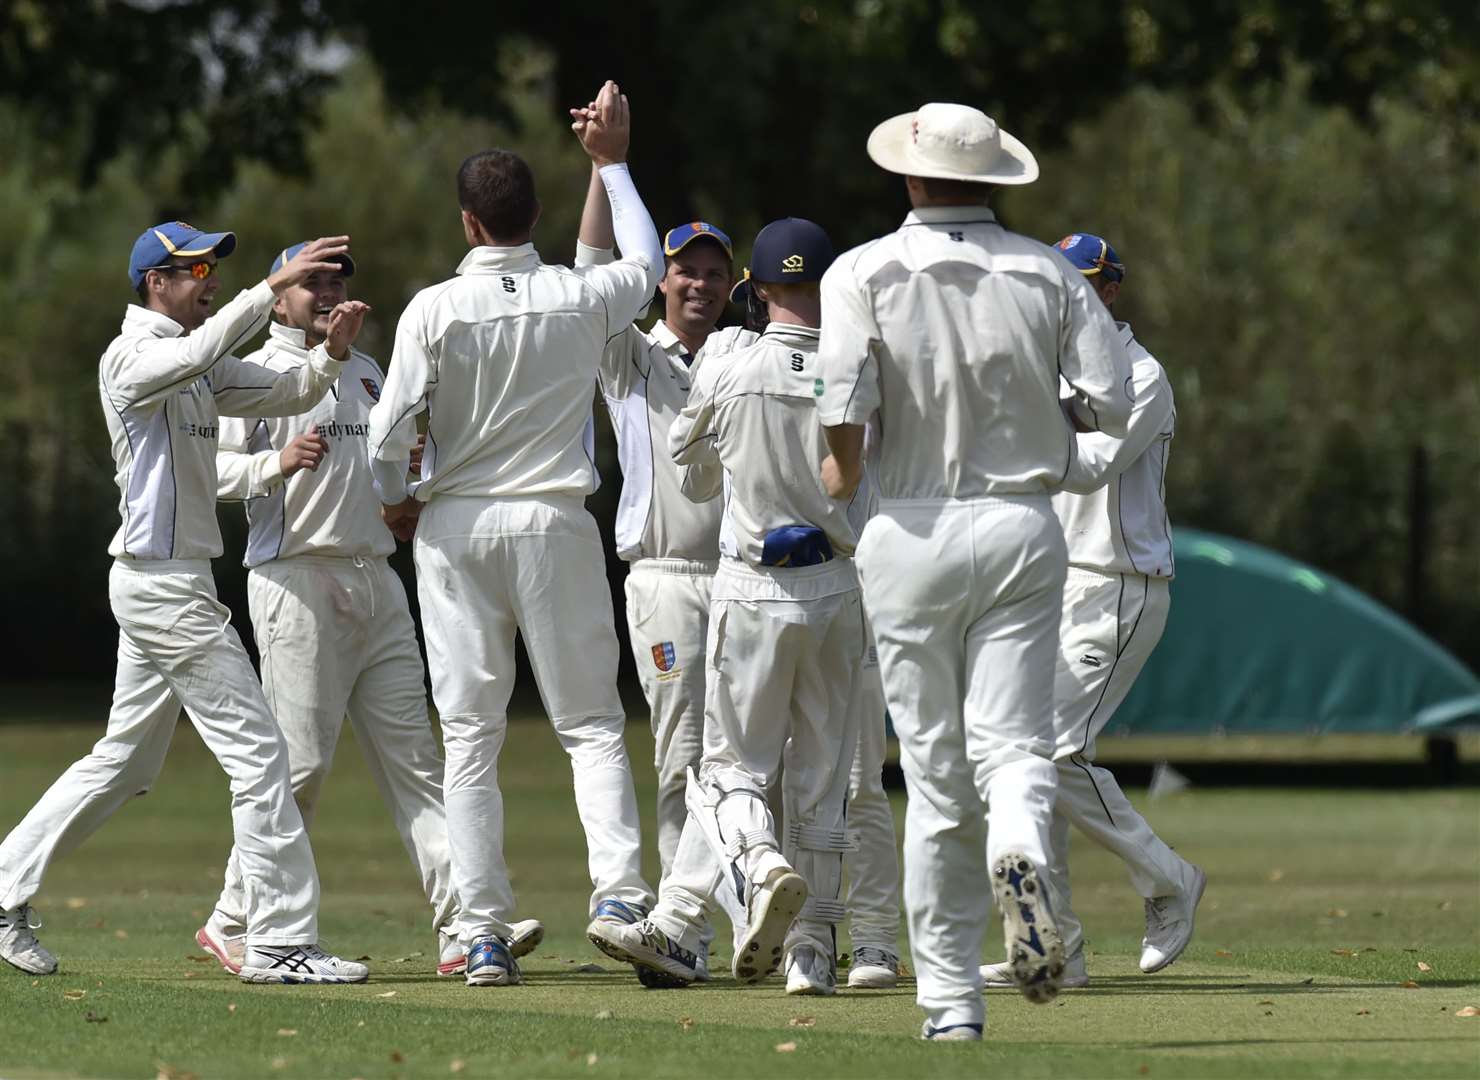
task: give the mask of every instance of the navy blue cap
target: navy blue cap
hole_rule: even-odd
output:
[[[665,256],[674,256],[695,240],[704,239],[712,240],[720,245],[728,257],[733,259],[732,243],[728,235],[713,225],[703,221],[695,221],[672,228],[664,235],[663,248]]]
[[[308,241],[304,241],[282,250],[275,258],[268,272],[269,276],[280,270],[285,263],[297,255],[306,245]],[[342,268],[343,276],[348,277],[355,273],[355,264],[347,252],[331,257],[330,261],[338,262]]]
[[[219,258],[229,257],[236,245],[235,235],[230,232],[208,233],[180,220],[162,223],[144,231],[133,244],[129,264],[129,275],[132,286],[137,289],[148,269],[167,265],[172,256],[193,257],[213,253]]]
[[[750,266],[745,270],[742,279],[732,290],[731,299],[741,303],[749,293],[751,280],[763,283],[818,282],[834,259],[833,246],[826,232],[814,222],[799,218],[785,218],[770,223],[759,232],[753,246]]]
[[[1086,233],[1073,233],[1060,240],[1056,246],[1069,261],[1087,277],[1103,273],[1107,280],[1122,281],[1125,275],[1125,267],[1112,247],[1101,237]]]

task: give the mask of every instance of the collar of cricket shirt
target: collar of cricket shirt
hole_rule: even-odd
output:
[[[457,274],[489,274],[513,271],[530,271],[540,264],[540,258],[532,243],[511,247],[501,247],[481,246],[472,248],[457,267]]]
[[[162,338],[181,336],[184,332],[183,326],[164,314],[135,304],[129,304],[122,325],[122,334],[132,336],[142,334]]]
[[[904,221],[903,226],[960,223],[995,223],[997,219],[993,210],[989,207],[982,205],[964,205],[960,206],[936,206],[918,207],[912,210]]]
[[[797,324],[772,322],[768,324],[761,336],[762,338],[783,337],[790,336],[812,341],[814,344],[819,338],[821,329]]]
[[[306,336],[303,330],[280,323],[274,320],[268,323],[269,338],[272,344],[280,348],[284,348],[301,357],[307,354]]]

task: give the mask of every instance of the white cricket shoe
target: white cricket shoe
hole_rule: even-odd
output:
[[[57,971],[58,961],[35,937],[34,931],[42,925],[28,903],[13,909],[0,909],[0,958],[20,970],[33,975],[50,975]]]
[[[466,970],[467,960],[466,950],[457,936],[444,931],[438,931],[439,955],[437,974],[441,977],[451,977],[463,974]]]
[[[832,996],[836,991],[836,970],[832,958],[823,956],[815,947],[808,945],[799,945],[790,950],[785,961],[786,981],[786,991],[787,995],[812,996]]]
[[[545,935],[545,928],[542,922],[536,919],[527,919],[510,924],[511,936],[509,940],[509,949],[512,956],[516,959],[526,956],[541,944]]]
[[[604,953],[614,959],[634,966],[640,982],[649,989],[671,989],[684,987],[697,980],[696,954],[684,948],[648,918],[631,924],[610,920],[598,920],[593,922],[589,931],[590,940]]]
[[[711,982],[712,978],[709,968],[709,943],[701,941],[695,952],[695,965],[694,982]]]
[[[922,1026],[921,1038],[928,1041],[982,1041],[982,1024],[967,1023],[948,1025],[935,1029],[927,1019]]]
[[[1145,901],[1146,929],[1139,965],[1143,972],[1149,974],[1162,970],[1176,960],[1189,944],[1193,934],[1195,913],[1206,887],[1206,873],[1194,864],[1192,883],[1182,894],[1152,898]]]
[[[1034,864],[1019,852],[999,856],[992,867],[993,887],[1003,920],[1007,962],[1015,984],[1026,999],[1037,1004],[1047,1004],[1056,997],[1064,969],[1063,945]]]
[[[342,959],[327,953],[316,944],[302,945],[249,945],[238,976],[243,982],[282,984],[341,984],[366,982],[369,969],[363,964]]]
[[[1063,975],[1059,983],[1060,989],[1082,988],[1088,985],[1089,981],[1084,953],[1082,946],[1065,960]],[[1017,984],[1013,978],[1010,964],[1006,962],[981,965],[980,971],[985,988],[1015,988]]]
[[[758,982],[771,974],[780,964],[786,936],[807,898],[808,888],[804,878],[788,866],[783,865],[772,868],[762,883],[750,885],[747,907],[748,919],[744,934],[737,940],[731,975],[738,981],[748,984]]]
[[[246,948],[246,934],[228,934],[217,912],[213,911],[211,916],[197,932],[195,939],[202,950],[215,957],[225,970],[232,974],[239,974],[245,958]]]
[[[889,989],[897,986],[899,977],[899,958],[896,954],[880,947],[870,946],[860,946],[854,949],[847,982],[848,988]]]

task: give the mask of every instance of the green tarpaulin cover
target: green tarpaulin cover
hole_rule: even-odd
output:
[[[1129,696],[1109,725],[1108,734],[1206,734],[1409,732],[1480,719],[1480,679],[1448,651],[1375,600],[1320,571],[1253,544],[1191,529],[1178,529],[1174,535],[1176,570],[1167,630]]]

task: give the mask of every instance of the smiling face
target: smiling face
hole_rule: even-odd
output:
[[[665,298],[665,321],[670,327],[701,338],[711,332],[724,310],[724,305],[733,281],[732,264],[718,243],[704,240],[695,240],[668,259],[659,288]]]
[[[273,310],[275,318],[282,324],[304,331],[308,347],[318,345],[327,337],[330,316],[334,307],[348,299],[345,276],[340,271],[314,272],[301,284],[287,289],[275,300]]]
[[[169,317],[181,325],[187,333],[199,327],[209,315],[212,301],[220,286],[220,279],[215,270],[217,260],[214,252],[199,256],[170,258],[168,270],[153,269],[146,273],[142,290],[147,306]],[[213,268],[207,277],[199,278],[191,269],[196,263],[208,263]]]

